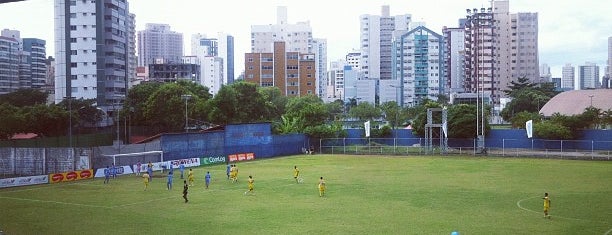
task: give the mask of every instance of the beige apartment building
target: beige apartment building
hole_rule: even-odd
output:
[[[296,96],[315,95],[316,85],[316,78],[315,53],[304,53],[287,51],[285,42],[281,41],[273,42],[273,53],[245,53],[245,81],[256,83],[263,87],[278,87],[283,95],[290,96]]]

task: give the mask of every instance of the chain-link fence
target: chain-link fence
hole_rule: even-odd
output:
[[[529,139],[525,140],[513,139],[504,139],[492,141],[487,146],[484,153],[477,151],[476,144],[476,139],[448,139],[448,146],[441,148],[439,139],[433,139],[434,147],[431,149],[427,149],[425,144],[426,138],[329,138],[331,139],[320,139],[318,152],[330,154],[368,154],[391,155],[426,155],[430,154],[441,155],[447,155],[451,154],[462,155],[488,155],[507,156],[540,157],[570,159],[612,160],[612,141],[580,140],[549,140]]]

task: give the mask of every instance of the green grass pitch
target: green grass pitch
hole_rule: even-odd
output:
[[[189,191],[189,204],[183,201],[180,174],[175,168],[174,189],[166,190],[166,178],[155,172],[156,176],[146,192],[141,178],[132,175],[120,177],[105,185],[101,179],[67,183],[0,189],[0,228],[6,234],[288,234],[450,234],[453,230],[463,234],[612,234],[612,162],[539,159],[469,157],[400,157],[331,155],[301,155],[238,163],[239,183],[232,183],[225,178],[225,165],[218,165],[194,168],[195,184]],[[550,193],[552,219],[543,219],[542,198],[544,192]],[[327,195],[319,198],[317,183],[321,175],[327,181]],[[255,195],[247,196],[243,194],[247,189],[246,180],[251,174],[255,181]],[[304,182],[298,185],[292,177],[294,164],[300,169]],[[204,189],[204,174],[210,170],[213,179],[209,190]]]

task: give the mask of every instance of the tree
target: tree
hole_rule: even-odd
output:
[[[290,98],[287,104],[286,111],[285,115],[289,118],[298,118],[300,125],[304,128],[312,127],[324,124],[328,119],[330,115],[328,109],[320,98],[316,96],[312,95],[306,95],[308,96],[294,97]]]
[[[363,121],[368,120],[373,120],[382,116],[382,113],[380,109],[371,104],[367,102],[361,102],[356,106],[350,109],[349,114],[349,116],[356,118],[359,120]]]
[[[150,96],[158,91],[163,84],[164,83],[150,82],[142,83],[133,87],[129,90],[125,100],[125,105],[123,106],[133,113],[131,117],[131,120],[134,125],[148,125],[149,123],[145,115],[146,104]]]
[[[21,128],[23,123],[25,123],[22,114],[18,108],[10,104],[6,103],[0,103],[0,139],[8,139],[12,137],[16,133],[22,132]]]
[[[390,127],[394,129],[402,123],[403,117],[401,107],[394,101],[384,102],[380,107],[380,108],[383,112],[385,116],[385,118],[389,123],[392,126]]]
[[[266,99],[266,94],[270,95],[271,93],[262,92],[258,91],[259,88],[257,84],[248,82],[241,81],[222,87],[217,94],[212,100],[210,116],[210,118],[213,122],[221,124],[254,122],[267,121],[278,112],[271,101],[267,102]]]
[[[517,114],[513,117],[511,119],[512,127],[515,128],[520,128],[524,129],[525,127],[525,123],[530,120],[533,120],[534,124],[540,121],[540,115],[537,113],[533,113],[524,111]]]
[[[291,117],[281,116],[281,121],[279,122],[275,122],[274,125],[274,133],[279,134],[284,134],[297,133],[304,129],[300,126],[300,120],[296,117]]]
[[[580,119],[584,122],[586,127],[588,128],[595,129],[599,128],[600,124],[602,124],[602,119],[603,113],[600,109],[590,106],[592,107],[589,107],[585,108],[584,112],[580,115]]]
[[[67,134],[70,121],[70,117],[69,112],[65,110],[65,108],[59,105],[48,105],[40,104],[33,106],[29,106],[22,108],[22,115],[24,116],[25,130],[38,134],[40,136],[58,136]],[[72,123],[76,123],[76,114],[73,117]]]
[[[558,123],[551,121],[547,121],[543,122],[534,124],[534,135],[539,138],[546,139],[552,139],[556,140],[563,139],[561,140],[570,139],[574,138],[570,129]]]
[[[258,90],[265,104],[264,109],[264,115],[263,120],[270,121],[275,121],[280,119],[285,112],[286,105],[288,101],[288,97],[283,95],[282,94],[279,88],[275,87],[259,87]]]
[[[146,102],[144,109],[144,117],[146,118],[148,126],[156,126],[162,131],[181,131],[185,126],[185,102],[181,96],[187,94],[192,95],[191,101],[187,101],[192,103],[191,108],[187,108],[189,116],[189,110],[194,110],[193,106],[194,100],[197,100],[197,96],[188,93],[187,89],[176,83],[165,83],[156,91],[150,96]]]
[[[330,119],[335,121],[336,120],[343,118],[344,110],[344,104],[342,100],[339,99],[332,102],[328,103],[325,104],[325,105],[331,117],[330,118]]]
[[[33,106],[39,104],[44,104],[47,102],[47,98],[48,94],[45,92],[40,91],[36,89],[26,88],[22,89],[19,89],[13,92],[6,94],[0,95],[0,104],[5,103],[10,104],[17,107]]]
[[[507,95],[511,97],[515,96],[514,93],[518,91],[521,91],[528,88],[532,88],[536,86],[535,84],[530,83],[528,78],[524,76],[517,78],[517,81],[510,81],[511,85],[508,86],[509,90],[503,90],[503,92]]]

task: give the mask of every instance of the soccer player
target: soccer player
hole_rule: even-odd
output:
[[[167,176],[167,189],[170,190],[172,189],[173,177],[173,171],[169,171],[168,175]]]
[[[190,167],[188,175],[189,186],[193,186],[194,181],[194,177],[192,169]]]
[[[117,170],[115,165],[113,162],[112,167],[110,170],[110,172],[114,180],[117,176]]]
[[[299,170],[296,165],[295,167],[294,165],[294,175],[293,173],[294,178],[296,181],[296,183],[299,183],[298,179],[299,175]]]
[[[211,177],[210,172],[207,172],[206,176],[205,174],[205,181],[206,189],[208,189],[210,183]]]
[[[546,191],[543,198],[542,198],[544,201],[543,207],[544,213],[544,218],[551,218],[549,214],[548,213],[551,205],[551,201],[549,197],[547,192]]]
[[[141,172],[141,163],[139,160],[136,165],[136,172],[135,172],[137,176],[139,176]]]
[[[238,180],[238,175],[239,171],[236,164],[234,164],[234,182],[237,182]]]
[[[148,187],[150,179],[150,175],[149,177],[148,173],[144,173],[142,176],[144,185],[145,185],[144,190],[146,191]]]
[[[185,178],[184,177],[184,171],[185,167],[184,163],[181,162],[180,166],[179,164],[179,169],[181,173],[181,179]]]
[[[110,171],[109,166],[106,166],[105,170],[104,168],[104,174],[105,178],[104,183],[105,184],[109,183],[110,173]]]
[[[237,173],[237,169],[235,164],[233,165],[231,165],[230,172],[230,179],[232,182],[232,183],[236,182],[237,178],[236,177]]]
[[[230,175],[231,165],[229,164],[227,164],[226,169],[227,179],[230,180]]]
[[[320,177],[319,183],[318,186],[320,197],[323,197],[325,193],[326,187],[325,182],[323,178],[324,177]]]
[[[188,189],[189,187],[186,180],[184,180],[183,196],[183,197],[185,201],[186,204],[188,201],[187,195],[188,193]]]
[[[149,174],[147,174],[149,178],[149,181],[152,181],[153,173],[153,168],[151,163],[149,162],[150,167],[148,167],[147,172]]]
[[[244,195],[248,195],[246,194],[248,193],[254,194],[254,180],[251,175],[250,177],[249,175],[248,184],[248,191],[245,192]]]

